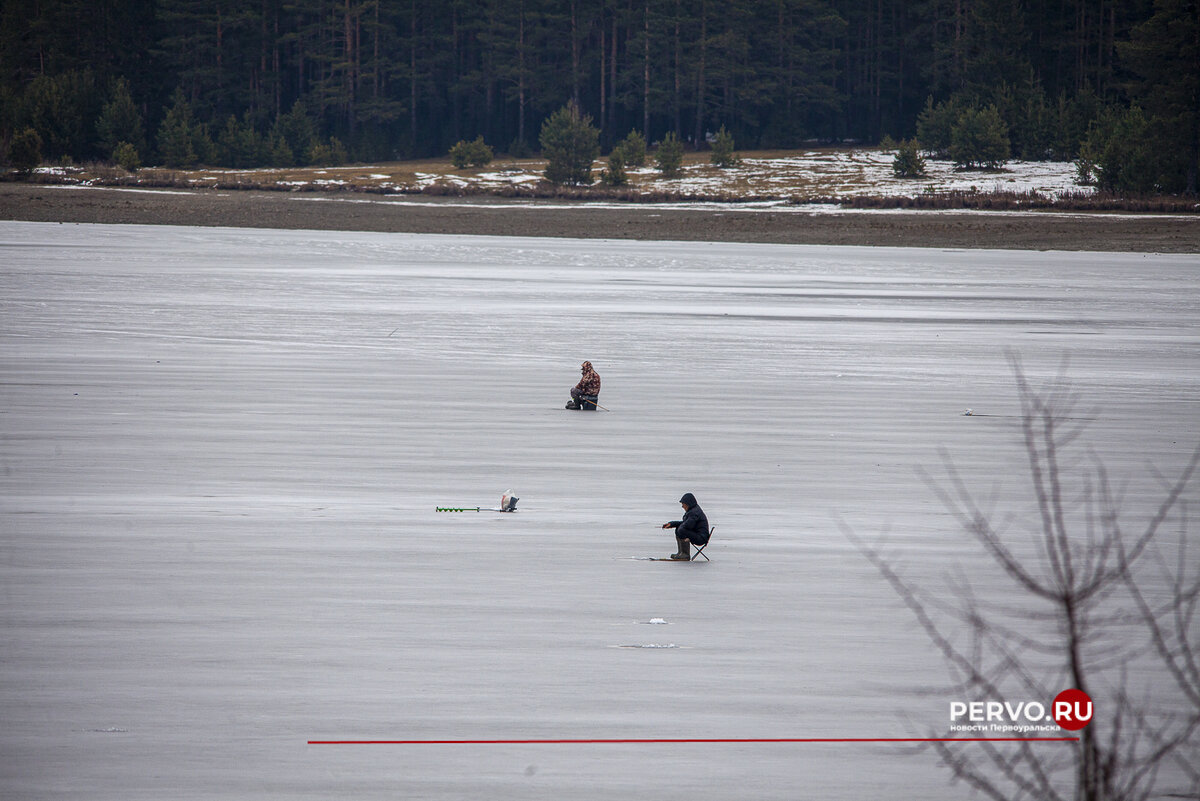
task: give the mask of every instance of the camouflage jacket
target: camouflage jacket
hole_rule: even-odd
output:
[[[580,394],[589,395],[598,395],[601,387],[601,381],[600,377],[594,370],[590,361],[586,361],[581,364],[582,378],[575,388]]]

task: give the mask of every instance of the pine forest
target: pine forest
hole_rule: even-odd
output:
[[[3,0],[0,22],[0,153],[13,163],[33,146],[41,158],[243,167],[444,156],[458,143],[475,141],[515,157],[538,152],[542,124],[570,103],[591,119],[603,153],[635,131],[653,148],[670,135],[690,149],[707,149],[723,127],[743,149],[787,149],[810,143],[872,143],[916,138],[929,153],[948,148],[949,127],[965,119],[1001,127],[1014,159],[1088,161],[1107,188],[1130,192],[1195,193],[1200,159],[1200,2],[1178,0]]]

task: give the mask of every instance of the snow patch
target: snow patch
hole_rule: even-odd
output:
[[[681,647],[675,644],[652,644],[626,644],[615,646],[619,648],[630,649],[676,649]]]
[[[893,153],[875,150],[806,151],[794,156],[775,158],[744,158],[740,168],[721,169],[703,164],[686,165],[680,179],[655,179],[645,186],[661,191],[681,191],[700,194],[742,194],[777,193],[784,188],[795,196],[837,197],[878,196],[915,196],[932,192],[972,191],[985,192],[1033,192],[1056,197],[1069,193],[1092,194],[1094,188],[1077,185],[1075,165],[1069,162],[1033,162],[1011,161],[999,171],[958,171],[949,160],[926,158],[926,178],[896,178],[892,170]],[[654,174],[654,170],[641,170],[638,174]]]

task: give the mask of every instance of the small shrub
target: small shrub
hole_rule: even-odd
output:
[[[924,177],[926,173],[925,159],[921,156],[917,142],[913,140],[907,140],[893,146],[896,151],[892,166],[895,177],[900,178]]]
[[[289,112],[278,117],[274,126],[273,135],[283,138],[294,162],[305,158],[312,147],[317,142],[316,123],[309,117],[305,104],[297,98]],[[294,166],[290,164],[278,166]]]
[[[1003,165],[1010,157],[1010,143],[1005,125],[994,105],[983,110],[969,109],[962,112],[953,128],[949,155],[958,167],[966,169],[996,169]]]
[[[669,132],[659,146],[656,153],[656,165],[664,178],[678,178],[682,173],[683,145],[674,132]]]
[[[1096,159],[1097,157],[1093,151],[1087,148],[1084,148],[1074,163],[1076,174],[1075,184],[1083,186],[1094,186],[1096,183],[1096,176],[1097,168]]]
[[[623,150],[620,146],[612,150],[608,159],[608,167],[601,172],[600,179],[603,184],[610,187],[624,186],[628,184],[628,177],[625,170],[625,163]]]
[[[38,132],[31,127],[28,127],[14,135],[10,146],[9,161],[19,174],[28,176],[41,163],[43,142]]]
[[[319,142],[315,142],[308,150],[306,155],[305,162],[310,165],[315,166],[328,166],[332,159],[332,151],[327,143]]]
[[[345,164],[349,159],[349,154],[344,144],[336,137],[330,136],[329,145],[331,153],[331,166],[340,166]]]
[[[96,129],[99,142],[104,151],[114,153],[121,143],[128,143],[136,149],[145,149],[144,127],[139,110],[130,93],[129,83],[123,76],[113,82],[109,101],[104,105],[96,125]]]
[[[321,142],[315,142],[310,148],[307,154],[307,161],[310,165],[319,166],[340,166],[347,161],[347,153],[343,144],[335,137],[331,137],[327,143]]]
[[[115,148],[112,155],[112,160],[129,172],[136,172],[141,166],[140,156],[134,145],[128,142],[121,141]]]
[[[630,132],[627,136],[618,146],[623,152],[625,166],[640,168],[646,166],[647,152],[647,146],[645,138],[637,130]]]
[[[237,168],[246,168],[260,165],[270,161],[270,149],[264,142],[263,137],[257,132],[248,113],[240,122],[233,114],[228,117],[225,125],[218,135],[216,143],[217,163],[223,166]]]
[[[724,168],[737,166],[741,163],[734,150],[734,138],[722,124],[716,136],[712,146],[712,152],[710,156],[710,162],[716,166]]]
[[[271,144],[270,155],[271,166],[275,167],[286,168],[295,166],[295,156],[291,148],[284,137],[280,136],[276,136]]]
[[[484,166],[490,163],[494,157],[493,149],[485,143],[481,135],[471,142],[461,140],[453,146],[449,152],[450,159],[457,169],[463,169],[469,166]]]
[[[469,153],[470,149],[470,144],[464,140],[460,140],[456,144],[452,146],[449,152],[449,156],[452,163],[456,169],[463,169],[470,165]]]
[[[917,122],[917,138],[923,150],[939,158],[948,157],[952,141],[952,132],[962,113],[966,110],[966,105],[957,96],[935,105],[930,96],[923,110],[919,115]]]
[[[1076,162],[1077,182],[1085,185],[1092,184],[1106,191],[1141,194],[1154,191],[1159,173],[1156,154],[1150,142],[1150,125],[1143,111],[1137,105],[1127,110],[1107,109],[1093,122],[1081,146],[1079,156]]]
[[[880,141],[879,146],[879,150],[887,152],[897,150],[901,143],[897,143],[889,134],[885,134]]]
[[[532,150],[528,143],[523,138],[515,138],[508,148],[508,154],[514,158],[529,158],[532,154]]]
[[[599,150],[599,132],[591,123],[591,116],[583,115],[574,101],[569,101],[567,105],[550,115],[543,124],[539,137],[543,155],[549,161],[544,176],[549,182],[559,185],[587,185],[592,183],[591,168]]]
[[[158,149],[166,166],[174,168],[191,168],[202,162],[210,161],[216,148],[208,133],[207,126],[194,120],[193,111],[182,90],[177,89],[173,97],[173,104],[166,114],[157,134]]]

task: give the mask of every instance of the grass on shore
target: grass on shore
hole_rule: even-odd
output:
[[[684,162],[685,178],[665,180],[652,167],[630,170],[628,186],[563,187],[547,183],[541,176],[547,164],[543,159],[500,160],[486,167],[457,170],[445,159],[331,167],[178,170],[152,167],[132,173],[114,165],[99,163],[41,169],[22,180],[36,183],[118,187],[380,194],[523,199],[596,200],[635,203],[685,202],[827,204],[858,209],[935,209],[1115,211],[1173,213],[1200,213],[1196,199],[1176,196],[1120,196],[1084,188],[1051,190],[1025,187],[1005,188],[1007,171],[975,174],[980,187],[937,178],[901,184],[892,180],[881,167],[891,155],[874,149],[827,149],[800,151],[766,151],[742,154],[743,167],[725,171],[708,164],[707,153],[686,154]],[[606,165],[597,161],[594,176]]]

